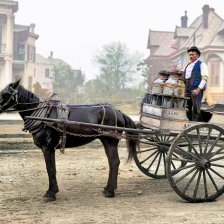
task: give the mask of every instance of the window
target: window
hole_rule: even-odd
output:
[[[50,76],[50,69],[49,68],[45,68],[45,78],[49,78]]]
[[[36,48],[35,47],[31,45],[27,45],[27,61],[31,62],[35,62],[35,60]]]
[[[211,59],[210,57],[209,64],[209,86],[212,87],[218,87],[220,84],[220,59],[217,57],[212,57]]]

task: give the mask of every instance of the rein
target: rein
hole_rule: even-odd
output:
[[[35,104],[39,104],[43,102],[48,102],[46,101],[39,101],[41,102],[29,103],[19,103],[14,105],[7,109],[1,112],[5,112],[8,113],[17,111],[18,112],[34,111],[42,108],[46,108],[47,106],[38,107],[30,109],[18,110],[17,110],[12,107],[19,105],[24,105],[31,104],[29,105]]]
[[[9,99],[1,106],[3,107],[8,104],[11,100],[14,100],[15,102],[15,104],[14,104],[5,110],[2,110],[2,112],[12,112],[16,111],[20,113],[21,112],[33,111],[38,110],[44,108],[48,107],[47,106],[45,103],[44,106],[34,108],[30,109],[19,110],[15,109],[15,106],[22,105],[33,105],[38,104],[38,105],[42,103],[48,102],[49,97],[50,98],[56,94],[57,93],[52,93],[47,99],[48,100],[42,101],[26,103],[22,103],[18,102],[18,89],[13,89],[11,86],[9,87],[12,91],[12,93],[8,91],[6,91],[4,92],[10,94],[10,95]]]

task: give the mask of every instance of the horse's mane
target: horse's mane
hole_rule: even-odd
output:
[[[28,90],[23,87],[24,86],[19,85],[18,90],[18,98],[19,96],[18,101],[21,103],[27,102],[26,103],[38,102],[40,101],[39,96],[38,98],[35,94]]]

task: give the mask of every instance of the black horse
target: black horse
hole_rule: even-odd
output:
[[[103,191],[105,197],[115,197],[114,191],[117,187],[117,179],[119,166],[120,162],[118,152],[118,144],[120,140],[119,135],[122,131],[117,131],[115,135],[106,134],[95,128],[82,128],[64,123],[63,127],[58,127],[57,123],[49,123],[27,119],[26,116],[32,116],[48,118],[65,119],[81,122],[129,128],[136,128],[135,123],[126,115],[107,104],[105,105],[96,104],[92,105],[63,105],[58,101],[49,99],[42,101],[34,94],[20,85],[19,81],[8,85],[0,92],[0,113],[12,110],[17,110],[24,121],[24,129],[32,133],[34,143],[42,150],[45,160],[49,181],[49,187],[44,196],[44,201],[52,201],[56,200],[56,194],[59,190],[56,177],[55,150],[62,147],[67,148],[81,146],[89,143],[98,138],[103,144],[109,165],[109,175],[107,184]],[[135,138],[127,137],[128,159],[131,159],[138,143]],[[131,133],[127,133],[128,137]]]

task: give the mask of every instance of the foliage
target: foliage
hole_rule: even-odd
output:
[[[51,92],[47,89],[42,88],[39,82],[36,82],[33,86],[33,90],[35,94],[37,94],[40,98],[45,99],[50,93]]]
[[[79,92],[80,85],[81,86],[84,82],[85,78],[85,74],[80,70],[74,70],[67,64],[61,63],[59,64],[54,66],[53,70],[54,76],[53,85],[54,89],[62,99],[64,99],[67,101],[72,101],[73,98],[75,94]]]
[[[149,69],[148,64],[144,61],[140,61],[142,62],[139,62],[137,66],[137,70],[141,72],[141,74],[144,79],[143,83],[146,84],[147,84],[148,77],[148,73]]]
[[[128,47],[120,42],[113,42],[103,46],[102,51],[98,53],[95,57],[95,62],[97,63],[100,72],[95,81],[90,84],[92,87],[95,86],[95,89],[102,94],[111,95],[126,89],[132,80],[132,76],[136,71],[138,60],[139,62],[140,55],[136,53],[134,54],[129,53]]]

